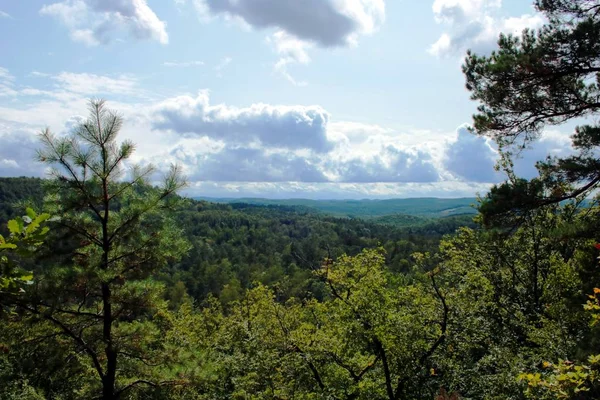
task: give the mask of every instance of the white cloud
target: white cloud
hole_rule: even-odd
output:
[[[0,67],[0,96],[17,96],[21,95],[32,96],[45,96],[65,100],[84,95],[87,96],[93,96],[109,94],[123,96],[141,96],[144,92],[138,85],[137,79],[133,76],[127,75],[123,75],[112,77],[87,73],[79,73],[63,72],[53,75],[37,71],[34,71],[29,75],[33,77],[52,81],[53,85],[53,90],[25,87],[20,87],[15,84],[16,79],[7,69]]]
[[[184,67],[203,66],[205,62],[199,61],[195,61],[179,62],[175,61],[173,62],[165,62],[164,61],[163,66],[170,67]]]
[[[536,162],[544,160],[548,156],[552,156],[563,157],[571,155],[575,153],[574,149],[571,146],[571,140],[569,135],[563,134],[557,131],[548,131],[537,141],[533,143],[524,150],[515,156],[514,163],[515,172],[518,176],[530,179],[538,175],[538,171],[535,167]]]
[[[101,42],[97,37],[96,33],[90,29],[73,29],[70,34],[72,40],[86,45],[91,47],[99,45]]]
[[[19,168],[19,164],[14,160],[10,159],[1,159],[0,162],[0,169],[5,168],[11,169],[15,169]]]
[[[284,31],[299,39],[315,43],[320,46],[329,47],[346,46],[356,42],[357,36],[374,32],[383,22],[385,18],[385,5],[383,0],[307,0],[303,1],[291,0],[195,0],[196,7],[202,14],[221,15],[238,18],[254,28],[258,29],[273,28]]]
[[[433,162],[431,154],[416,148],[403,148],[392,145],[382,146],[376,153],[366,156],[354,151],[351,157],[337,159],[326,163],[333,174],[333,180],[340,182],[359,183],[382,182],[436,182],[440,180],[440,174]]]
[[[24,124],[14,123],[0,118],[0,142],[3,144],[0,147],[0,176],[42,176],[43,172],[43,167],[39,164],[35,162],[35,151],[37,140],[34,129]]]
[[[468,131],[467,126],[457,128],[457,140],[448,145],[444,160],[444,167],[457,178],[465,181],[476,182],[497,182],[503,178],[494,170],[494,166],[498,158],[498,154],[491,144],[490,140],[486,138],[476,136]]]
[[[3,18],[12,19],[12,16],[9,14],[1,10],[0,11],[0,18]]]
[[[468,48],[480,53],[489,53],[496,45],[500,33],[520,34],[526,28],[538,28],[545,22],[544,18],[540,13],[534,12],[516,17],[507,18],[500,16],[501,0],[435,0],[432,7],[436,22],[449,26],[449,32],[444,32],[436,42],[431,45],[428,51],[431,55],[440,56],[462,55]]]
[[[305,86],[306,82],[298,81],[291,76],[287,68],[292,63],[306,64],[311,61],[307,51],[314,46],[326,48],[355,46],[360,36],[374,33],[385,21],[385,5],[384,0],[208,0],[194,0],[194,4],[202,16],[208,19],[212,16],[223,16],[228,19],[238,20],[248,27],[256,29],[269,29],[275,31],[266,38],[280,57],[273,68],[294,85]],[[176,0],[180,6],[184,0]]]
[[[268,151],[263,148],[258,148],[231,146],[225,146],[220,151],[200,153],[196,151],[190,151],[187,146],[179,145],[170,152],[173,161],[186,166],[186,173],[192,181],[245,182],[284,182],[288,181],[311,182],[323,182],[328,180],[314,161],[307,157],[302,157],[290,151]]]
[[[224,105],[210,105],[208,92],[202,91],[194,98],[190,96],[181,96],[164,101],[153,110],[155,116],[154,125],[155,129],[167,129],[188,136],[207,137],[245,145],[256,142],[265,146],[295,149],[306,148],[321,152],[328,151],[332,146],[327,137],[326,132],[329,115],[319,106],[275,106],[264,104],[256,104],[246,108],[237,108]]]
[[[287,68],[289,64],[299,63],[302,64],[308,64],[311,60],[308,54],[308,50],[313,47],[312,43],[301,40],[293,36],[282,30],[279,30],[266,40],[270,43],[272,43],[276,51],[280,56],[279,60],[275,65],[275,71],[279,73],[291,83],[296,86],[305,86],[308,84],[304,81],[298,81],[290,75]]]
[[[457,179],[467,182],[490,183],[498,183],[506,178],[505,173],[495,171],[494,167],[499,157],[497,146],[488,138],[477,136],[469,132],[466,125],[458,128],[456,140],[448,143],[443,160],[443,168],[450,173]],[[548,156],[555,156],[564,157],[574,153],[569,135],[554,131],[548,131],[537,141],[533,143],[527,148],[518,153],[513,155],[514,171],[517,176],[530,179],[539,175],[535,166],[536,162],[544,160]]]
[[[146,0],[67,0],[43,6],[39,12],[43,15],[52,16],[60,20],[69,30],[72,39],[90,46],[111,42],[113,32],[122,29],[126,29],[135,37],[139,39],[148,39],[155,40],[163,44],[168,44],[168,36],[165,22],[161,21],[148,5]]]
[[[0,80],[5,81],[9,81],[11,82],[15,80],[15,77],[10,73],[8,69],[1,67],[0,68]]]
[[[0,119],[28,125],[34,124],[38,130],[48,125],[54,129],[62,129],[66,120],[72,116],[86,114],[87,98],[98,96],[110,97],[113,103],[123,109],[135,108],[135,101],[143,100],[148,101],[147,93],[137,86],[137,80],[133,77],[124,75],[115,77],[111,77],[93,74],[64,72],[54,75],[37,72],[31,75],[37,78],[38,87],[21,86],[17,80],[8,81],[10,92],[2,92],[2,78],[0,78],[0,93],[11,97],[16,106],[9,106],[8,102],[0,103]],[[124,100],[128,103],[117,103],[116,100]],[[0,75],[8,72],[0,70]]]

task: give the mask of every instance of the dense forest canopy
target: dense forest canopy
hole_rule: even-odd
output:
[[[187,184],[176,165],[154,186],[154,166],[135,167],[127,176],[125,166],[135,150],[134,143],[117,139],[123,120],[101,100],[90,101],[90,115],[66,136],[54,136],[48,129],[41,134],[39,160],[53,168],[49,179],[0,178],[0,377],[0,399],[337,399],[438,400],[475,399],[559,399],[588,400],[600,398],[600,242],[600,209],[593,195],[598,183],[598,126],[580,126],[572,138],[578,154],[565,158],[550,158],[538,165],[540,176],[529,181],[517,177],[511,168],[515,150],[542,135],[544,127],[586,115],[593,116],[597,109],[599,2],[590,0],[545,0],[534,3],[549,21],[540,31],[526,31],[520,36],[500,36],[499,49],[488,57],[469,52],[464,67],[468,88],[481,107],[474,118],[474,133],[491,137],[503,151],[500,166],[509,176],[480,200],[478,214],[433,218],[425,212],[382,214],[378,203],[365,220],[345,211],[329,215],[300,204],[214,203],[183,198],[177,192]]]

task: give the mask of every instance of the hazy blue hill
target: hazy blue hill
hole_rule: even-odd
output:
[[[213,202],[228,203],[241,203],[261,205],[288,206],[308,207],[331,215],[352,217],[371,218],[396,215],[397,219],[410,216],[433,218],[465,214],[476,214],[476,210],[471,206],[476,203],[476,198],[458,198],[454,199],[432,198],[393,199],[379,200],[339,200],[277,199],[249,198],[210,198],[202,197],[196,198]],[[401,218],[396,214],[404,214]]]

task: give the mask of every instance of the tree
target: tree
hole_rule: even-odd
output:
[[[576,362],[598,351],[597,333],[590,330],[587,316],[580,306],[586,299],[582,294],[591,291],[599,277],[594,242],[588,238],[563,236],[564,227],[585,224],[587,219],[598,219],[597,208],[578,213],[573,206],[561,207],[555,205],[532,211],[527,219],[509,236],[495,230],[473,230],[463,227],[456,235],[443,239],[437,259],[444,272],[440,277],[440,285],[447,290],[446,297],[451,313],[445,349],[437,360],[445,388],[456,391],[466,398],[482,398],[491,399],[523,398],[523,385],[516,380],[520,373],[536,369],[546,360],[567,359]]]
[[[391,274],[385,268],[385,257],[382,250],[365,250],[355,256],[342,256],[335,262],[327,262],[316,274],[324,280],[328,289],[325,300],[291,298],[285,302],[276,302],[277,292],[261,285],[247,291],[243,299],[230,303],[224,316],[216,299],[208,302],[209,306],[197,313],[179,313],[178,329],[169,338],[190,354],[186,357],[198,366],[199,373],[194,379],[194,388],[207,394],[207,398],[262,399],[280,398],[349,400],[374,398],[391,400],[433,398],[439,391],[439,377],[435,371],[435,359],[444,343],[449,322],[449,310],[443,289],[437,284],[439,270],[413,280]]]
[[[489,56],[480,56],[469,51],[463,66],[467,88],[471,93],[471,98],[481,103],[474,118],[474,132],[494,139],[505,153],[504,166],[509,172],[509,181],[492,188],[479,207],[486,223],[508,216],[522,215],[531,209],[590,194],[600,183],[600,159],[593,152],[600,144],[600,125],[594,123],[577,127],[572,137],[573,147],[579,152],[575,155],[563,158],[549,157],[537,165],[540,176],[529,181],[510,175],[512,152],[525,148],[540,135],[545,127],[584,117],[593,117],[600,108],[600,4],[595,0],[537,0],[534,6],[548,18],[548,23],[537,31],[525,30],[520,37],[501,35],[498,44],[498,49]]]
[[[56,218],[56,230],[64,233],[68,241],[75,243],[75,249],[67,260],[57,265],[45,267],[40,273],[26,296],[14,296],[11,301],[30,317],[29,321],[37,339],[63,337],[61,343],[71,349],[71,363],[77,364],[84,381],[77,394],[69,395],[89,398],[101,392],[101,399],[117,399],[142,385],[153,387],[172,382],[164,382],[159,375],[167,375],[164,370],[155,371],[165,360],[161,352],[162,325],[161,317],[166,311],[162,284],[152,279],[152,273],[171,260],[177,260],[188,246],[180,231],[168,214],[177,200],[175,193],[186,184],[177,167],[171,167],[159,189],[150,187],[147,182],[154,170],[153,166],[133,167],[128,181],[124,179],[124,166],[134,151],[135,145],[128,140],[118,144],[116,140],[123,121],[120,115],[106,108],[104,100],[92,100],[90,104],[90,116],[67,137],[56,137],[47,129],[40,135],[43,147],[39,152],[39,160],[56,168],[51,171],[53,178],[48,185],[46,206]]]

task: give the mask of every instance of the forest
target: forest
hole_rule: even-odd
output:
[[[44,130],[39,137],[38,160],[48,166],[49,178],[0,178],[0,399],[159,399],[385,399],[389,400],[544,399],[600,399],[600,208],[598,204],[600,128],[593,119],[600,106],[600,3],[592,0],[537,0],[534,6],[548,18],[545,27],[516,36],[502,34],[492,55],[467,54],[463,66],[467,89],[480,107],[473,118],[472,134],[493,139],[501,153],[498,167],[508,178],[477,199],[477,214],[436,215],[426,212],[381,214],[379,207],[363,218],[344,211],[331,214],[304,204],[219,203],[182,197],[187,181],[176,164],[161,175],[152,165],[129,163],[136,144],[118,137],[124,119],[103,100],[90,100],[88,119],[80,122],[67,137]],[[541,137],[545,128],[573,120],[579,124],[572,136],[573,155],[547,158],[537,163],[538,176],[527,180],[516,175],[512,165],[520,151]],[[453,208],[467,207],[463,198]]]

